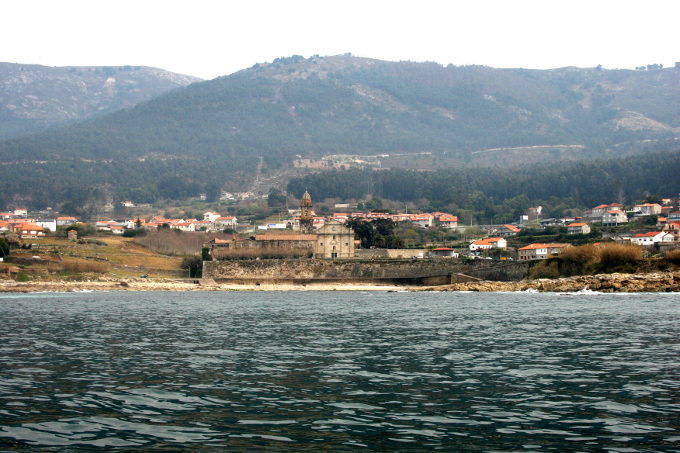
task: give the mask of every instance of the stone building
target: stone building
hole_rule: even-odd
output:
[[[324,259],[345,258],[355,258],[355,251],[354,232],[339,221],[331,221],[326,223],[318,229],[314,229],[314,215],[311,197],[306,190],[299,205],[301,209],[299,234],[261,234],[245,239],[239,239],[235,236],[230,240],[214,239],[204,245],[206,259],[218,260],[272,258],[302,258],[311,257]]]
[[[305,234],[310,234],[314,233],[314,213],[312,209],[313,205],[311,197],[309,193],[306,190],[302,197],[300,204],[300,214],[299,225],[300,233]]]
[[[339,258],[353,258],[355,255],[354,231],[339,221],[330,221],[315,231],[316,235],[316,240],[314,252],[314,257],[330,259]]]

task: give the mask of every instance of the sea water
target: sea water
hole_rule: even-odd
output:
[[[0,294],[0,447],[5,450],[75,451],[105,448],[109,450],[206,451],[331,451],[380,450],[415,451],[680,451],[680,294],[619,294],[292,292],[99,292],[83,294]]]

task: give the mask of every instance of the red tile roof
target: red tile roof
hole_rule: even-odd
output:
[[[314,234],[263,234],[261,235],[256,235],[256,240],[259,241],[271,240],[272,241],[315,241],[318,235]]]
[[[662,232],[648,232],[646,233],[639,233],[634,235],[633,237],[637,238],[648,237],[654,237]]]
[[[568,244],[558,243],[534,243],[520,248],[517,250],[532,250],[546,248],[563,248],[568,246]]]

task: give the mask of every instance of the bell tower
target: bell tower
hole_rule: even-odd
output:
[[[313,222],[314,214],[312,210],[313,205],[311,197],[309,193],[306,190],[301,199],[300,206],[300,219],[299,223],[300,227],[300,232],[303,234],[312,234],[314,231]]]

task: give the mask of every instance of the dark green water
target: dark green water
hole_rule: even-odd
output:
[[[488,294],[313,292],[163,293],[112,292],[108,293],[0,295],[0,446],[2,450],[78,451],[105,447],[110,450],[313,451],[393,450],[402,451],[680,451],[680,294],[609,295],[597,294],[566,295],[514,293]]]

